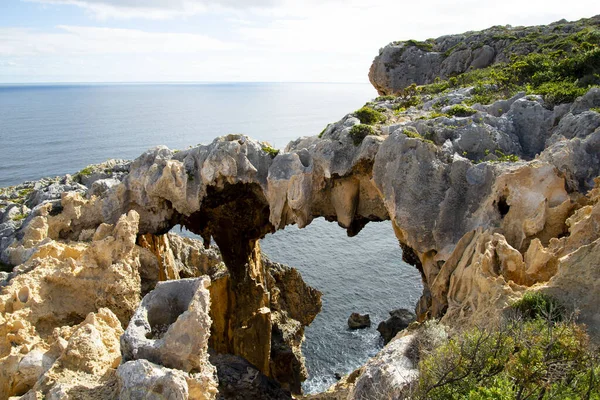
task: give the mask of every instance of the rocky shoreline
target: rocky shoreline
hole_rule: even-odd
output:
[[[144,390],[156,398],[287,398],[299,394],[306,373],[300,348],[305,330],[320,310],[320,293],[305,284],[297,270],[269,261],[261,255],[259,239],[292,223],[304,228],[317,216],[336,222],[353,236],[371,221],[391,220],[405,260],[420,270],[425,291],[416,307],[418,326],[433,318],[450,327],[485,325],[502,318],[509,305],[531,291],[547,294],[578,311],[578,322],[585,324],[593,341],[600,337],[600,320],[596,309],[600,297],[598,176],[600,172],[600,88],[591,86],[573,101],[556,103],[547,96],[519,92],[487,103],[472,103],[480,95],[476,86],[448,87],[441,91],[407,88],[411,83],[430,84],[440,74],[434,62],[417,68],[426,77],[417,79],[397,66],[384,71],[401,86],[376,83],[379,92],[399,95],[380,97],[325,128],[320,135],[296,139],[282,153],[243,135],[229,135],[181,152],[157,146],[132,161],[114,160],[86,168],[75,175],[32,182],[0,190],[0,260],[10,271],[0,273],[0,398],[139,398]],[[418,377],[417,362],[407,355],[415,334],[402,331],[375,357],[328,392],[311,398],[378,398],[373,390],[393,393]],[[178,224],[203,237],[204,243],[167,233]],[[410,52],[427,57],[438,47],[410,46]],[[163,320],[153,316],[152,304],[163,304],[156,314],[169,316]],[[491,64],[470,62],[470,68],[483,68]],[[409,44],[393,44],[384,53]]]

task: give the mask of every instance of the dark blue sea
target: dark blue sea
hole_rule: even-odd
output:
[[[133,159],[152,146],[163,144],[175,149],[182,149],[201,143],[210,143],[214,137],[232,133],[242,133],[281,148],[297,137],[318,134],[328,123],[336,121],[376,96],[375,89],[366,84],[249,83],[225,83],[221,84],[136,84],[0,85],[0,188],[24,181],[76,172],[89,164],[102,162],[109,158]],[[318,219],[302,231],[293,226],[266,237],[261,244],[264,252],[272,259],[299,268],[306,282],[323,292],[323,310],[307,330],[304,351],[310,375],[304,387],[308,393],[323,390],[335,382],[334,374],[351,372],[379,350],[382,344],[375,326],[394,308],[413,308],[421,292],[420,276],[416,269],[402,262],[400,249],[389,222],[371,223],[356,237],[350,238],[335,224]],[[369,313],[374,324],[370,329],[349,332],[346,321],[351,312]]]

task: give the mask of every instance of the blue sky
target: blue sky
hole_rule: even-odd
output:
[[[579,0],[571,3],[536,0],[511,0],[497,1],[469,0],[450,2],[446,0],[411,1],[389,0],[307,0],[301,1],[267,0],[0,0],[0,83],[27,82],[251,81],[368,82],[368,69],[379,48],[394,40],[420,39],[508,24],[515,26],[547,23],[564,18],[571,20],[600,14],[600,3],[596,0]]]

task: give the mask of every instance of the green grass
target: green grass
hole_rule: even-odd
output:
[[[384,101],[392,101],[396,99],[396,96],[392,95],[388,95],[384,96],[380,96],[375,99],[375,101],[379,102]]]
[[[353,126],[350,131],[349,134],[353,141],[354,146],[359,146],[367,135],[376,135],[375,129],[369,125],[362,124],[358,124]]]
[[[589,111],[592,111],[600,114],[600,107],[594,107],[589,109],[591,110]]]
[[[323,130],[319,133],[318,138],[322,138],[325,132],[330,125],[329,123],[324,129],[323,127]]]

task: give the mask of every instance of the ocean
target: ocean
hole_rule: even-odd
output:
[[[76,172],[88,165],[112,158],[133,159],[149,148],[163,144],[175,150],[213,141],[215,137],[231,133],[242,133],[282,149],[290,141],[301,136],[317,135],[329,122],[334,122],[376,96],[375,90],[367,84],[255,83],[224,83],[220,84],[138,84],[0,85],[0,188],[30,180]],[[262,250],[273,260],[298,268],[306,282],[323,293],[323,310],[307,330],[303,349],[310,376],[303,386],[307,393],[322,391],[335,382],[335,374],[346,374],[358,367],[381,348],[382,342],[376,329],[377,324],[386,318],[388,311],[397,308],[413,309],[422,289],[419,272],[401,260],[401,252],[390,222],[369,223],[357,236],[350,238],[337,224],[318,219],[302,230],[292,225],[261,240]],[[369,313],[374,326],[364,330],[348,331],[346,321],[351,312]]]

